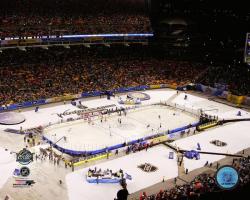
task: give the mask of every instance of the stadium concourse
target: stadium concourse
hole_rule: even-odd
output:
[[[127,188],[130,193],[134,193],[162,181],[174,178],[178,176],[180,170],[176,162],[177,154],[173,153],[173,159],[169,159],[169,153],[174,151],[163,145],[159,145],[145,150],[129,154],[121,153],[126,150],[123,148],[119,150],[119,156],[112,150],[109,160],[105,159],[78,167],[72,172],[61,164],[56,165],[44,159],[34,161],[30,166],[36,184],[32,187],[26,190],[18,190],[18,194],[12,186],[13,182],[12,174],[16,166],[14,154],[9,152],[15,152],[27,145],[23,139],[23,135],[6,132],[10,129],[19,131],[29,129],[36,127],[59,126],[65,124],[71,123],[71,126],[55,133],[61,135],[53,136],[54,133],[53,129],[44,133],[46,137],[51,137],[51,141],[56,141],[67,134],[66,141],[59,142],[58,146],[78,149],[82,144],[90,143],[96,138],[94,148],[99,148],[98,145],[103,146],[113,145],[117,142],[122,142],[112,138],[121,138],[127,141],[147,136],[153,130],[147,131],[147,125],[150,124],[150,128],[153,127],[155,133],[162,131],[166,131],[196,122],[198,119],[191,112],[195,113],[202,109],[204,113],[214,116],[218,116],[219,120],[244,119],[248,119],[250,115],[247,111],[236,108],[209,100],[204,97],[200,97],[190,94],[169,89],[161,89],[159,90],[147,90],[142,92],[150,96],[150,100],[143,101],[137,106],[136,111],[132,110],[128,110],[126,115],[107,117],[107,122],[99,117],[93,118],[89,123],[88,118],[80,123],[75,127],[74,123],[78,121],[64,122],[70,117],[72,118],[77,117],[75,113],[69,114],[72,111],[76,110],[81,111],[81,109],[69,103],[64,104],[60,103],[43,106],[36,112],[32,109],[24,110],[18,113],[24,116],[25,122],[14,125],[0,125],[0,169],[1,173],[0,182],[0,199],[8,195],[10,199],[23,200],[24,195],[26,200],[37,199],[61,199],[78,200],[83,199],[90,200],[100,199],[105,193],[105,199],[114,199],[117,191],[120,187],[119,184],[91,184],[86,181],[86,174],[89,168],[105,169],[107,168],[115,171],[122,169],[133,178],[127,181]],[[172,143],[175,146],[181,149],[194,150],[197,148],[197,143],[199,143],[202,151],[211,151],[221,153],[229,153],[233,154],[250,147],[250,138],[249,134],[250,122],[246,121],[225,124],[214,128],[194,135],[192,130],[190,135],[184,138],[177,137],[181,132],[171,133],[168,138],[178,138]],[[113,105],[126,107],[130,107],[133,105],[123,105],[118,103],[120,99],[126,98],[128,94],[116,94],[116,97],[111,97],[111,101],[100,97],[85,99],[81,99],[81,104],[89,109],[98,108]],[[215,162],[220,160],[226,156],[201,154],[199,160],[192,160],[184,158],[184,169],[191,171],[203,167],[206,162]],[[44,142],[29,148],[32,151],[38,154],[40,148],[45,148],[50,146]],[[219,140],[227,145],[218,147],[210,142]],[[145,167],[139,168],[143,165],[149,166],[154,171],[144,171]],[[171,106],[166,108],[161,105],[154,105],[164,102]],[[102,131],[99,130],[103,130],[102,140],[98,138]],[[78,141],[79,146],[69,143]],[[59,185],[58,180],[62,180],[63,185]],[[236,115],[240,110],[241,116]],[[109,125],[111,128],[111,136],[109,130]],[[116,119],[121,118],[121,123]],[[156,130],[161,126],[162,130]],[[86,150],[86,148],[80,150]]]

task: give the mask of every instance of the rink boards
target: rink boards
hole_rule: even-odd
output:
[[[191,128],[190,126],[196,126],[198,121],[197,117],[191,115],[184,112],[185,111],[178,110],[164,106],[156,105],[149,105],[149,106],[128,110],[127,115],[118,116],[116,113],[110,116],[107,116],[106,121],[102,120],[102,121],[97,117],[90,122],[87,120],[80,120],[53,125],[49,127],[45,130],[44,139],[55,146],[59,150],[65,153],[72,155],[88,154],[92,155],[106,152],[108,150],[112,150],[120,148],[128,144],[132,144],[138,142],[138,140],[143,141],[148,140],[156,142],[160,137],[154,138],[155,136],[166,136],[167,133],[173,133],[182,131]],[[64,136],[67,138],[65,142]],[[120,119],[122,122],[118,123]]]

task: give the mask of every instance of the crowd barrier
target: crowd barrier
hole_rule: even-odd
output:
[[[230,92],[226,90],[226,87],[221,87],[215,88],[208,86],[207,86],[200,84],[196,84],[196,90],[200,91],[206,94],[216,96],[225,100],[226,100],[231,103],[235,104],[239,106],[240,105],[246,105],[250,106],[250,97],[245,96],[241,96],[235,95]]]
[[[29,36],[22,38],[22,39],[18,37],[7,37],[3,39],[0,38],[0,47],[8,47],[27,46],[40,45],[61,44],[72,44],[77,43],[96,44],[115,43],[119,43],[123,44],[124,42],[129,43],[148,42],[149,38],[155,36],[151,33],[139,33],[137,34],[96,34],[74,35],[59,35],[61,36],[56,35],[42,36],[38,38],[33,38]]]
[[[164,136],[161,136],[154,138],[148,140],[148,143],[153,144],[155,144],[167,141],[168,138],[167,135],[162,135]]]
[[[173,85],[165,84],[161,84],[159,85],[145,85],[132,87],[122,88],[115,89],[107,91],[94,91],[86,92],[79,94],[72,95],[70,94],[62,96],[45,99],[41,99],[36,101],[30,101],[16,104],[4,105],[0,106],[0,112],[3,111],[8,111],[15,110],[28,107],[37,106],[46,104],[59,102],[64,101],[81,98],[93,97],[97,96],[110,94],[117,93],[122,93],[136,91],[142,91],[150,89],[169,88],[177,88]]]
[[[172,83],[174,84],[162,84],[154,85],[150,85],[150,89],[154,89],[167,88],[175,89],[176,90],[178,88],[176,83]]]
[[[46,104],[46,99],[39,99],[41,100],[34,101],[30,101],[16,104],[12,104],[4,106],[2,106],[0,107],[0,111],[10,111],[19,109],[29,107],[35,106],[42,105]]]

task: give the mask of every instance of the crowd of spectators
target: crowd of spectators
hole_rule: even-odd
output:
[[[8,3],[2,3],[2,8],[0,8],[0,38],[3,39],[7,37],[18,37],[22,38],[31,37],[38,38],[42,36],[56,35],[58,36],[68,34],[93,34],[116,33],[145,33],[152,32],[150,20],[145,11],[140,7],[128,4],[128,5],[111,0],[103,1],[105,0],[87,0],[83,1],[77,0],[52,2],[45,0],[25,1],[21,2],[9,0]]]
[[[208,86],[215,87],[217,86],[215,85],[223,85],[231,92],[236,95],[243,95],[250,96],[250,67],[245,64],[230,64],[232,65],[227,65],[215,66],[208,68],[207,72],[203,74],[203,76],[198,81],[203,84]]]
[[[78,16],[55,16],[51,17],[45,16],[26,16],[18,15],[4,16],[0,16],[0,39],[18,37],[24,39],[27,37],[38,38],[45,36],[57,35],[56,36],[75,34],[98,34],[127,33],[148,33],[152,32],[150,25],[150,20],[146,15],[138,14],[118,14],[120,13],[104,16],[106,15],[98,13],[98,15]]]
[[[155,84],[173,84],[171,83],[182,84],[192,82],[204,66],[201,64],[195,64],[187,62],[175,61],[170,61],[164,58],[156,58],[150,55],[153,52],[147,52],[147,47],[91,47],[92,48],[76,47],[69,49],[61,47],[59,48],[46,50],[37,48],[33,49],[27,49],[27,51],[13,50],[5,51],[0,54],[0,105],[4,105],[8,104],[41,99],[69,94],[75,94],[97,90],[102,91],[124,87]]]
[[[206,174],[202,174],[198,176],[194,178],[194,179],[191,183],[182,185],[175,185],[175,187],[169,190],[160,190],[160,192],[156,194],[152,195],[147,195],[145,191],[142,195],[141,194],[140,200],[180,200],[203,199],[225,199],[226,196],[216,183],[215,179],[213,176]],[[247,185],[249,186],[250,182],[250,157],[246,158],[241,158],[235,162],[234,160],[233,164],[235,168],[236,167],[237,171],[238,169],[240,180],[239,179],[238,191]],[[226,195],[230,196],[231,195],[237,195],[237,190],[234,190],[235,193],[227,193]]]

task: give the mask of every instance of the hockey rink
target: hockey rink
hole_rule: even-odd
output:
[[[166,106],[155,105],[153,106],[149,106],[128,110],[126,116],[118,116],[117,113],[107,116],[106,120],[101,120],[97,118],[89,123],[87,121],[81,120],[51,126],[46,129],[45,137],[54,143],[59,140],[57,145],[66,149],[78,151],[86,151],[96,150],[135,140],[167,131],[194,123],[199,121],[196,117],[176,109],[172,109]],[[60,139],[66,137],[66,142],[64,139],[60,140]],[[121,123],[117,121],[121,119]]]
[[[175,159],[168,159],[169,152],[172,151],[161,145],[149,149],[146,151],[144,150],[136,153],[132,153],[127,156],[125,156],[93,166],[91,166],[91,170],[95,168],[104,170],[106,169],[110,169],[115,172],[121,169],[125,172],[132,176],[132,180],[127,180],[127,188],[130,193],[132,193],[157,183],[162,181],[164,176],[165,180],[173,178],[178,175],[178,168]],[[69,200],[94,200],[103,199],[103,195],[105,194],[105,199],[110,200],[115,199],[117,191],[121,188],[120,184],[102,184],[88,183],[86,180],[86,174],[89,168],[85,168],[66,175],[66,182],[68,190]],[[143,163],[148,163],[156,167],[156,171],[152,172],[146,172],[137,167]]]

